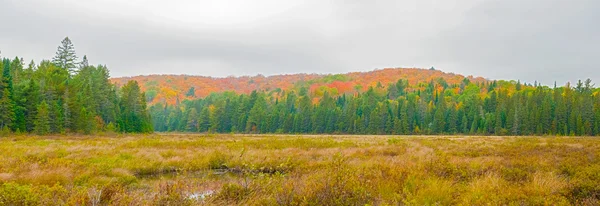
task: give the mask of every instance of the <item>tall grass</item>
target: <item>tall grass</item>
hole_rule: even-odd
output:
[[[596,205],[600,204],[600,139],[592,138],[533,137],[449,137],[389,136],[298,136],[156,134],[127,136],[75,136],[53,137],[17,136],[0,138],[0,205]]]

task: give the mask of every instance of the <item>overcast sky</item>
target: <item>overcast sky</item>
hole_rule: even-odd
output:
[[[0,49],[3,57],[21,56],[28,60],[50,59],[63,38],[69,35],[79,56],[87,55],[92,64],[107,64],[113,77],[147,74],[182,74],[215,76],[298,73],[341,73],[389,67],[435,67],[439,70],[494,79],[511,79],[532,82],[537,80],[549,85],[556,81],[560,84],[587,78],[600,82],[600,1],[596,0],[381,0],[374,1],[354,0],[338,1],[316,0],[104,0],[0,0]]]

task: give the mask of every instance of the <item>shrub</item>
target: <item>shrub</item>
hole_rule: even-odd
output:
[[[228,201],[239,202],[243,200],[249,195],[250,195],[251,191],[248,187],[244,187],[238,184],[226,183],[220,190],[215,197],[215,199],[219,200]]]
[[[529,178],[529,172],[526,171],[518,167],[503,167],[501,170],[502,178],[504,178],[506,180],[513,182],[524,182],[528,180]]]
[[[218,151],[216,151],[209,157],[208,164],[209,169],[226,169],[228,168],[227,163],[227,157],[222,153]]]
[[[31,186],[27,185],[21,185],[14,183],[5,183],[0,186],[0,205],[22,205],[26,206],[31,205],[39,205],[40,203],[39,196],[33,190]]]
[[[160,184],[158,194],[155,195],[153,202],[158,205],[190,205],[194,202],[185,195],[184,187],[185,187],[184,183],[179,181],[173,182],[168,181]]]

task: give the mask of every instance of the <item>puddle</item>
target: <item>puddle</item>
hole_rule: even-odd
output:
[[[229,169],[214,169],[212,170],[211,170],[213,175],[224,175],[231,172],[230,171]]]
[[[138,178],[143,179],[173,179],[178,177],[193,178],[219,178],[224,177],[239,176],[240,174],[236,172],[229,169],[212,169],[210,170],[187,171],[177,170],[168,170],[157,173],[147,174],[140,174],[134,175]]]
[[[211,196],[215,193],[213,190],[209,190],[205,191],[196,193],[191,193],[187,198],[191,200],[200,201],[202,201]]]
[[[170,169],[155,173],[144,173],[135,175],[137,178],[144,179],[154,180],[159,179],[163,179],[188,178],[213,178],[220,179],[218,178],[236,177],[240,177],[244,175],[251,174],[265,174],[269,175],[278,174],[285,174],[285,172],[270,168],[263,168],[251,171],[244,171],[238,168],[229,168],[225,169],[212,169],[192,171],[185,171],[178,169]]]

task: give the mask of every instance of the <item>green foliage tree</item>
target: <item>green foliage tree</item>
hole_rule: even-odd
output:
[[[550,88],[537,84],[533,86],[516,82],[497,81],[481,83],[473,83],[466,79],[459,84],[452,85],[440,80],[418,83],[418,89],[408,87],[406,81],[402,80],[385,88],[371,87],[365,92],[352,92],[335,96],[328,92],[312,94],[305,87],[301,87],[296,91],[255,91],[250,94],[216,93],[203,98],[183,101],[180,105],[156,105],[151,109],[155,127],[160,131],[184,131],[189,120],[188,114],[193,109],[199,112],[199,131],[206,132],[286,133],[397,134],[467,134],[490,135],[543,135],[547,134],[568,135],[599,135],[597,127],[600,117],[599,89],[594,89],[590,81],[583,81],[575,87],[569,86]],[[515,88],[520,84],[520,90]]]
[[[78,127],[80,131],[84,134],[90,134],[96,130],[96,124],[94,120],[94,116],[93,112],[87,110],[86,107],[82,107],[78,115],[79,115],[77,123],[79,124]]]
[[[52,62],[43,59],[38,66],[33,61],[23,70],[23,59],[16,57],[12,60],[8,59],[1,59],[0,66],[2,73],[0,77],[0,128],[17,132],[34,132],[42,134],[72,132],[90,134],[100,130],[107,130],[127,132],[149,132],[153,131],[149,113],[146,110],[146,103],[144,99],[144,93],[139,92],[139,86],[135,88],[132,84],[125,86],[125,95],[117,95],[118,88],[110,82],[108,68],[102,65],[92,66],[87,62],[87,56],[79,63],[75,54],[74,47],[69,39],[65,38],[61,43]],[[125,110],[126,114],[121,116],[121,109]],[[39,108],[43,109],[40,114]],[[78,72],[73,71],[78,68]]]
[[[12,127],[15,116],[14,109],[14,105],[10,97],[10,93],[8,89],[9,88],[4,88],[4,89],[0,97],[0,128],[5,129],[3,128],[8,128]]]
[[[356,93],[347,97],[350,93],[334,96],[327,92],[317,95],[309,93],[307,87],[300,88],[298,97],[294,92],[274,90],[278,93],[257,91],[249,95],[223,94],[213,94],[205,99],[183,102],[186,106],[172,105],[152,106],[152,116],[146,112],[146,99],[138,86],[130,82],[117,93],[117,88],[108,81],[108,70],[103,66],[89,66],[86,55],[79,66],[79,73],[69,75],[70,59],[76,55],[67,37],[60,46],[54,64],[43,60],[38,67],[32,63],[23,71],[22,59],[16,58],[11,61],[4,58],[0,66],[3,70],[0,94],[0,126],[14,130],[35,131],[39,107],[32,105],[40,105],[42,100],[47,106],[46,112],[49,119],[49,132],[78,131],[89,133],[95,130],[94,124],[109,125],[123,132],[150,132],[154,126],[161,131],[194,131],[196,126],[199,131],[223,132],[238,131],[261,133],[308,133],[407,134],[411,133],[452,134],[503,134],[528,135],[532,134],[585,135],[598,135],[600,119],[598,89],[594,89],[591,80],[579,81],[575,87],[571,86],[548,88],[536,83],[532,86],[518,82],[471,82],[466,78],[458,85],[449,85],[443,78],[421,83],[410,89],[406,81],[401,80],[385,89],[380,83],[364,92],[358,83]],[[192,87],[187,95],[191,96],[196,90]]]
[[[153,130],[151,122],[150,117],[147,113],[146,102],[144,94],[142,93],[138,84],[136,81],[130,81],[121,88],[121,98],[119,104],[121,115],[117,121],[119,126],[119,128],[122,132],[133,133],[145,133],[152,132]]]
[[[188,114],[188,120],[186,130],[192,132],[197,132],[199,129],[199,125],[198,116],[197,112],[195,108],[191,108]]]
[[[37,110],[36,117],[34,123],[34,132],[40,135],[43,135],[48,134],[51,132],[50,127],[50,120],[51,122],[49,115],[49,105],[45,102],[47,101],[43,101],[37,106]]]
[[[0,78],[0,129],[12,128],[13,124],[15,120],[15,105],[13,99],[13,81],[10,70],[11,66],[10,60],[4,59],[2,64],[3,70],[2,75]]]
[[[190,87],[190,88],[186,94],[187,97],[196,97],[195,94],[195,87]]]
[[[56,66],[67,70],[72,73],[74,73],[78,63],[77,58],[74,47],[71,41],[68,37],[65,37],[61,42],[61,44],[57,49],[55,56],[52,61]]]

